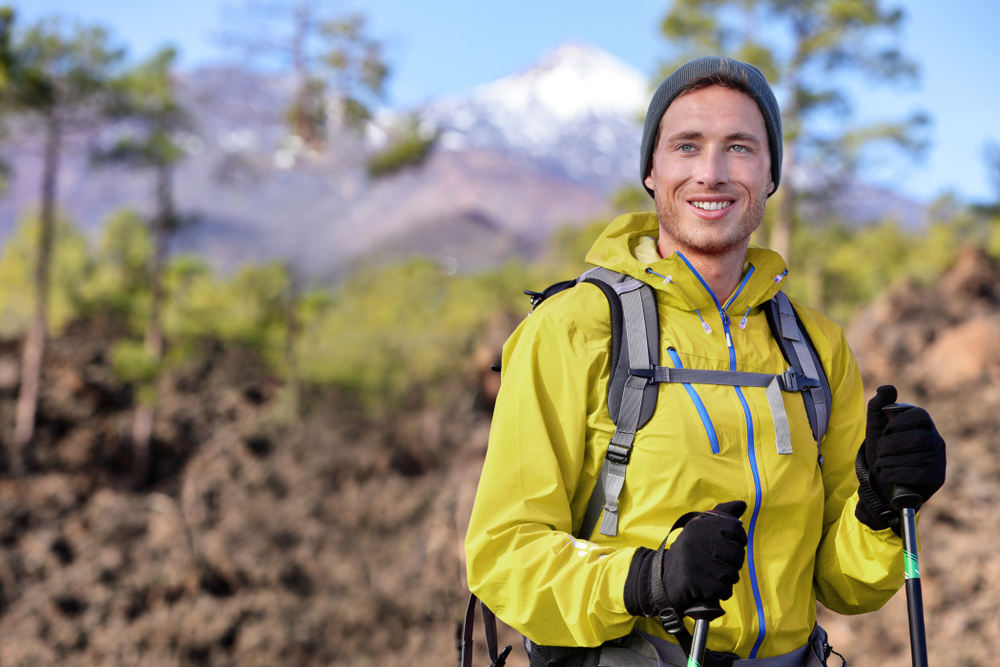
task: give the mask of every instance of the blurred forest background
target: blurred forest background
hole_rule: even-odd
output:
[[[172,47],[136,63],[106,28],[55,17],[27,24],[12,7],[0,10],[0,153],[3,157],[0,234],[0,665],[438,665],[455,663],[455,625],[464,610],[464,529],[482,462],[497,379],[490,369],[505,338],[530,307],[521,292],[575,276],[593,239],[615,214],[653,207],[633,176],[642,108],[628,108],[609,119],[589,107],[587,137],[560,135],[561,144],[518,145],[499,116],[475,115],[520,95],[542,95],[557,77],[619,72],[606,55],[578,45],[562,47],[537,66],[468,98],[401,112],[383,109],[385,83],[393,68],[362,14],[341,14],[321,2],[301,1],[237,6],[217,36],[238,62],[182,73]],[[864,184],[857,174],[889,151],[917,160],[927,146],[925,113],[858,124],[842,77],[863,75],[875,85],[920,84],[917,56],[897,49],[903,11],[876,0],[740,1],[677,0],[663,11],[662,36],[672,56],[639,90],[646,96],[673,66],[701,53],[725,53],[759,65],[782,94],[786,175],[754,242],[780,250],[791,266],[787,291],[848,327],[869,390],[888,380],[939,417],[950,447],[949,485],[924,514],[925,583],[934,662],[987,666],[1000,649],[1000,627],[989,592],[1000,582],[1000,561],[984,536],[997,521],[996,408],[1000,406],[1000,148],[986,145],[983,155],[997,186],[995,200],[970,202],[948,194],[926,207]],[[823,615],[834,645],[857,664],[908,665],[905,610],[897,596],[884,612],[855,620]],[[596,138],[602,122],[624,133],[581,174],[557,160]],[[764,17],[782,33],[747,29]]]

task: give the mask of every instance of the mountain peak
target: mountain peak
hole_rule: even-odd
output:
[[[474,89],[474,96],[483,102],[503,105],[517,111],[545,112],[564,122],[591,115],[620,114],[632,115],[642,111],[648,102],[649,92],[646,78],[628,65],[593,45],[577,42],[570,42],[543,53],[538,63],[524,71]]]
[[[433,103],[421,111],[422,116],[442,131],[441,146],[447,149],[484,148],[520,155],[545,162],[553,169],[580,181],[595,180],[610,188],[635,176],[641,130],[640,119],[650,96],[647,79],[619,59],[589,44],[571,41],[542,54],[537,63],[519,72]]]

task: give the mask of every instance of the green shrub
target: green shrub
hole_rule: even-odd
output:
[[[115,375],[121,382],[141,384],[149,384],[155,379],[160,371],[160,364],[152,360],[146,352],[142,342],[126,339],[115,342],[111,351],[112,368]]]

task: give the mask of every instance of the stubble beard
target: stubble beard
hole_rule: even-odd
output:
[[[763,191],[752,198],[750,206],[736,225],[731,227],[720,236],[713,227],[716,223],[704,221],[694,226],[681,222],[681,213],[670,194],[660,197],[659,192],[654,192],[654,199],[661,233],[671,238],[681,249],[707,255],[724,255],[748,247],[749,237],[761,224],[766,206],[767,192]]]

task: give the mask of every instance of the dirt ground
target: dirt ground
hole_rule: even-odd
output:
[[[50,346],[30,476],[13,480],[6,469],[17,382],[18,344],[0,345],[0,421],[5,455],[0,462],[0,664],[4,667],[339,665],[354,667],[455,665],[456,623],[464,612],[465,588],[462,542],[486,446],[490,417],[477,360],[447,389],[444,406],[428,406],[417,395],[388,418],[365,417],[347,394],[304,387],[302,419],[291,419],[282,385],[248,351],[206,343],[201,355],[162,379],[149,479],[137,489],[132,484],[130,433],[135,396],[111,374],[107,344],[123,333],[112,324],[91,322],[71,328]],[[922,570],[931,664],[988,667],[1000,656],[1000,557],[997,550],[1000,508],[1000,266],[972,250],[931,291],[900,284],[858,318],[848,333],[871,394],[880,383],[896,383],[902,400],[928,407],[949,445],[948,483],[921,513]],[[880,612],[852,618],[819,611],[832,642],[856,666],[902,667],[909,664],[905,601],[901,592]],[[526,664],[518,646],[507,664]]]

